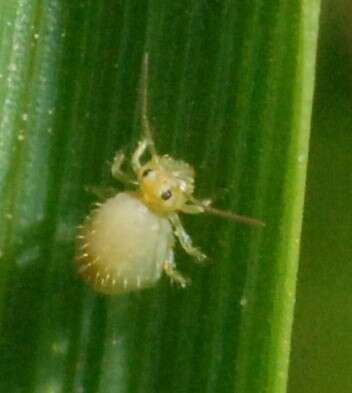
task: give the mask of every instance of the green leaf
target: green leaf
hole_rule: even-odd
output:
[[[122,1],[14,0],[0,2],[0,194],[0,255],[1,391],[46,392],[284,392],[286,384],[306,168],[313,88],[319,0],[191,1]],[[177,246],[176,259],[179,269],[193,279],[192,285],[184,290],[172,286],[165,277],[152,289],[114,297],[98,296],[79,279],[74,261],[75,228],[89,211],[94,197],[85,191],[88,186],[112,185],[108,163],[119,148],[131,153],[141,135],[139,85],[142,56],[147,49],[150,57],[149,108],[158,150],[186,160],[196,168],[198,197],[212,197],[218,207],[266,220],[266,228],[246,227],[205,215],[184,217],[185,224],[194,241],[208,254],[210,263],[199,267]]]
[[[352,153],[352,135],[351,131],[352,115],[350,108],[352,97],[352,82],[351,77],[352,57],[350,51],[351,2],[347,0],[323,4],[320,20],[321,27],[317,65],[316,89],[313,112],[311,144],[309,163],[298,283],[290,367],[289,391],[303,393],[351,392],[351,380],[350,363],[345,361],[350,358],[352,343],[351,329],[352,325],[351,305],[352,247],[351,239],[352,227]]]

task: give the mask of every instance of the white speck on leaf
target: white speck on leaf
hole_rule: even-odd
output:
[[[243,307],[247,306],[248,302],[247,298],[243,296],[240,300],[240,305]]]

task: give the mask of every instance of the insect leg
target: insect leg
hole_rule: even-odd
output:
[[[198,214],[203,213],[205,212],[207,207],[211,205],[211,200],[209,199],[202,200],[198,200],[193,197],[190,197],[190,204],[185,204],[181,209],[182,212],[188,214]]]
[[[180,273],[177,271],[174,260],[174,254],[172,250],[171,250],[167,259],[164,263],[163,265],[163,269],[165,273],[170,279],[171,281],[175,282],[181,286],[183,288],[184,288],[190,283],[190,279],[186,278]]]
[[[197,214],[204,213],[204,209],[202,206],[198,205],[190,205],[185,204],[181,209],[182,212],[188,214]]]
[[[112,187],[94,186],[86,186],[85,189],[88,192],[96,196],[100,201],[104,201],[114,196],[118,193],[117,189]]]
[[[137,181],[136,181],[129,177],[126,173],[122,171],[122,165],[124,161],[125,157],[122,151],[118,151],[115,156],[111,167],[111,173],[113,177],[123,183],[130,184],[134,184],[134,185],[138,184]]]
[[[205,259],[206,255],[201,252],[198,248],[194,246],[190,237],[185,230],[178,215],[174,214],[175,215],[170,216],[170,220],[173,226],[174,230],[174,232],[179,241],[181,245],[188,254],[194,257],[198,260],[201,261]]]

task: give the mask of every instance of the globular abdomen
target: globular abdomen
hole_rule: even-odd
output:
[[[80,228],[77,238],[77,245],[76,258],[81,276],[98,292],[106,294],[111,294],[131,291],[153,286],[160,277],[163,269],[163,264],[167,259],[172,251],[173,243],[173,234],[171,226],[168,220],[151,212],[136,193],[126,193],[118,193],[115,197],[106,200],[101,206],[92,211]]]

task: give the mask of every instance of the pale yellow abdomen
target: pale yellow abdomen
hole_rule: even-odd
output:
[[[168,220],[155,214],[146,207],[135,193],[120,193],[109,199],[90,214],[81,228],[78,237],[77,258],[80,274],[87,281],[100,293],[111,294],[131,291],[152,286],[159,279],[162,272],[164,262],[169,258],[173,245],[173,234],[171,226]]]

